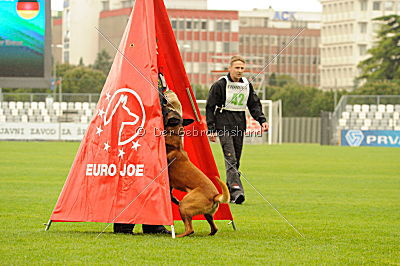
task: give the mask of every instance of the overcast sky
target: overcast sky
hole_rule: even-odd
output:
[[[254,8],[261,8],[265,9],[272,5],[273,10],[286,11],[302,11],[321,12],[322,8],[319,0],[304,0],[300,1],[286,0],[208,0],[208,9],[231,10],[250,10]],[[63,6],[63,0],[51,0],[53,10],[62,10]]]

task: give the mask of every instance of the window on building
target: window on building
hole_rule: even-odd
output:
[[[231,29],[231,25],[230,21],[225,21],[223,25],[224,25],[224,31],[230,31]]]
[[[223,47],[223,52],[225,53],[229,53],[230,51],[230,43],[228,42],[224,42]]]
[[[177,28],[177,21],[174,19],[172,19],[171,22],[172,29],[176,30]]]
[[[202,21],[201,24],[201,28],[202,30],[206,30],[207,28],[207,21]]]
[[[392,1],[386,1],[384,4],[384,9],[387,11],[392,11],[394,7],[394,2]]]
[[[269,18],[264,18],[264,24],[263,22],[264,26],[263,24],[264,27],[268,27]]]
[[[378,11],[376,10],[381,10],[381,2],[379,1],[374,1],[373,4],[373,10]]]
[[[359,50],[359,55],[362,56],[366,54],[367,52],[367,45],[363,44],[359,45],[358,44]]]
[[[185,21],[181,20],[179,20],[178,25],[178,29],[180,30],[184,30],[185,28]]]
[[[236,42],[234,42],[230,44],[231,53],[238,53],[239,51],[239,44]]]
[[[64,63],[69,63],[69,51],[64,51]]]
[[[208,52],[215,52],[215,42],[208,42]]]
[[[362,34],[366,34],[367,32],[367,23],[365,22],[361,22],[359,23],[360,33]]]
[[[205,41],[200,41],[200,51],[202,52],[206,52],[207,50],[207,42]]]
[[[223,23],[221,21],[217,21],[216,24],[216,31],[222,31]]]
[[[195,30],[199,30],[200,28],[200,22],[198,21],[193,21],[193,29]]]
[[[367,4],[368,4],[367,0],[360,0],[360,10],[363,11],[367,11]]]
[[[102,1],[102,10],[109,10],[110,8],[110,2],[108,1]]]
[[[191,31],[192,27],[192,21],[186,21],[186,29],[190,29]]]
[[[122,8],[128,8],[133,6],[133,1],[131,0],[126,0],[121,2],[122,6]]]

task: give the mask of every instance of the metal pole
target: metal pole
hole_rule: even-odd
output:
[[[188,86],[186,89],[190,102],[196,118],[197,122],[200,122],[201,121],[197,112],[192,96],[190,92],[190,90]]]
[[[175,239],[176,237],[174,225],[171,225],[172,238]]]
[[[62,98],[62,77],[60,77],[59,82],[60,80],[59,87],[59,100],[61,106]]]
[[[47,223],[43,224],[46,225],[45,230],[46,231],[48,231],[52,223],[52,220],[49,219],[48,223],[46,224]]]
[[[232,220],[227,224],[232,224],[234,230],[236,231],[237,229],[235,224],[233,220]]]

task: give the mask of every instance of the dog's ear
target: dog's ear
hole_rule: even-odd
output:
[[[194,121],[193,119],[183,119],[183,121],[182,125],[185,126],[192,124]]]

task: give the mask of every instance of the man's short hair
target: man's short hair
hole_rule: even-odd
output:
[[[243,57],[236,55],[238,56],[235,56],[231,57],[230,64],[231,66],[234,62],[238,61],[242,61],[240,62],[246,63],[245,59]]]

